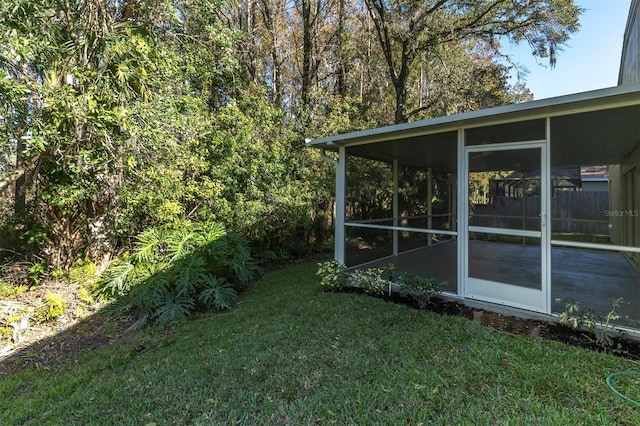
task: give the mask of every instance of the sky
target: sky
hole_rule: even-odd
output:
[[[618,73],[620,65],[622,43],[631,0],[579,0],[575,3],[585,10],[580,17],[581,28],[573,34],[562,51],[558,53],[556,67],[551,69],[547,58],[537,60],[531,54],[531,50],[526,43],[516,46],[504,44],[505,52],[511,55],[513,60],[527,68],[529,72],[525,77],[525,83],[534,95],[534,99],[541,99],[615,86],[618,82]],[[517,83],[515,74],[510,82]]]

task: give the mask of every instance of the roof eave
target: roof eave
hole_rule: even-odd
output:
[[[336,149],[340,146],[365,143],[373,143],[388,140],[399,139],[427,134],[454,130],[460,127],[470,127],[494,124],[498,122],[516,119],[522,120],[576,113],[640,103],[640,84],[618,86],[522,103],[507,105],[413,122],[318,138],[307,142],[307,146],[328,149]]]

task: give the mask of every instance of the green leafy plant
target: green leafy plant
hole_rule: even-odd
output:
[[[80,259],[75,262],[64,276],[65,280],[72,284],[79,285],[85,289],[94,291],[100,279],[100,277],[98,273],[96,264],[90,259],[86,258],[84,259]]]
[[[338,291],[343,289],[349,285],[349,274],[346,265],[334,260],[318,263],[318,269],[316,275],[320,277],[320,284],[322,288],[334,291]]]
[[[10,327],[0,326],[0,341],[9,340],[12,338],[13,334],[13,328]]]
[[[228,309],[234,305],[237,290],[251,281],[258,270],[246,242],[239,236],[227,233],[222,225],[212,222],[197,223],[188,221],[181,221],[164,226],[151,228],[138,236],[132,253],[115,261],[107,271],[99,285],[100,294],[117,298],[116,309],[123,308],[140,317],[147,316],[159,323],[165,323],[186,318],[198,307]]]
[[[0,339],[6,339],[17,343],[21,337],[21,333],[29,327],[29,318],[28,314],[22,313],[15,313],[4,317],[0,318]]]
[[[385,293],[389,283],[383,276],[385,271],[381,268],[369,268],[365,269],[359,269],[354,271],[350,278],[350,285],[353,287],[362,289],[367,293],[376,295],[377,294],[381,295]]]
[[[414,299],[419,304],[420,308],[426,308],[432,297],[440,293],[447,283],[438,281],[432,277],[425,277],[407,272],[396,275],[395,265],[390,264],[383,268],[374,268],[358,269],[350,273],[345,265],[337,261],[333,260],[319,263],[316,275],[320,276],[320,283],[323,288],[336,291],[350,287],[360,289],[369,294],[378,295],[383,295],[392,281],[398,284],[400,295]]]
[[[425,277],[410,273],[396,274],[395,265],[390,264],[383,268],[375,268],[357,269],[350,274],[345,265],[337,261],[333,260],[318,264],[317,274],[321,279],[320,283],[322,287],[331,290],[341,290],[348,287],[360,289],[367,293],[375,295],[383,295],[391,282],[397,282],[401,295],[415,299],[421,308],[425,307],[432,297],[440,293],[447,283],[438,281],[431,277]]]
[[[63,298],[58,294],[54,292],[50,292],[45,294],[45,304],[37,309],[34,315],[34,317],[41,321],[45,322],[59,317],[64,314],[67,307],[67,305]]]
[[[0,283],[0,297],[9,297],[13,296],[18,295],[27,291],[28,287],[25,285],[20,285],[8,283]]]
[[[46,273],[46,263],[42,262],[35,263],[28,268],[28,276],[35,286],[38,286]]]
[[[421,309],[424,309],[430,302],[431,298],[440,293],[447,283],[437,281],[435,278],[422,276],[413,273],[405,272],[398,275],[397,280],[399,288],[399,292],[402,296],[411,298],[416,301]]]
[[[559,298],[555,299],[556,303],[563,303],[564,309],[559,316],[559,322],[573,329],[586,329],[595,335],[595,340],[598,344],[607,349],[611,349],[614,343],[614,339],[615,335],[625,335],[624,330],[617,329],[616,321],[622,318],[618,311],[619,308],[625,299],[621,297],[619,298],[610,298],[611,308],[605,315],[598,314],[592,306],[586,311],[581,307],[580,302],[570,299],[566,300]]]
[[[77,295],[80,300],[81,304],[85,305],[84,306],[88,305],[92,305],[95,303],[95,299],[91,293],[85,288],[81,288],[79,289],[78,290]]]
[[[28,244],[36,246],[43,246],[44,242],[47,235],[47,231],[41,222],[36,222],[32,227],[25,232],[25,236]]]

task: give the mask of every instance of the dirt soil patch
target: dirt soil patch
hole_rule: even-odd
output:
[[[52,369],[69,361],[77,359],[82,352],[106,346],[126,337],[125,332],[134,321],[129,318],[110,318],[99,312],[101,306],[100,302],[79,298],[80,286],[52,279],[31,290],[13,296],[0,298],[0,324],[5,330],[0,341],[0,376],[29,367]],[[64,314],[47,320],[39,318],[38,312],[46,305],[46,296],[52,292],[64,300]],[[6,331],[11,330],[10,336]]]

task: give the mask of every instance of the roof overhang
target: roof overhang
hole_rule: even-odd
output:
[[[590,119],[595,119],[603,123],[620,121],[615,117],[615,110],[620,111],[622,107],[636,106],[625,112],[626,120],[630,114],[636,123],[640,122],[640,84],[633,85],[619,86],[523,103],[502,106],[459,114],[343,134],[323,137],[307,142],[307,146],[333,150],[340,146],[350,146],[415,138],[419,136],[456,131],[461,128],[470,128],[519,121],[532,120],[540,118],[566,116],[590,112],[598,112],[590,115]],[[571,129],[577,139],[581,137],[581,126]]]

